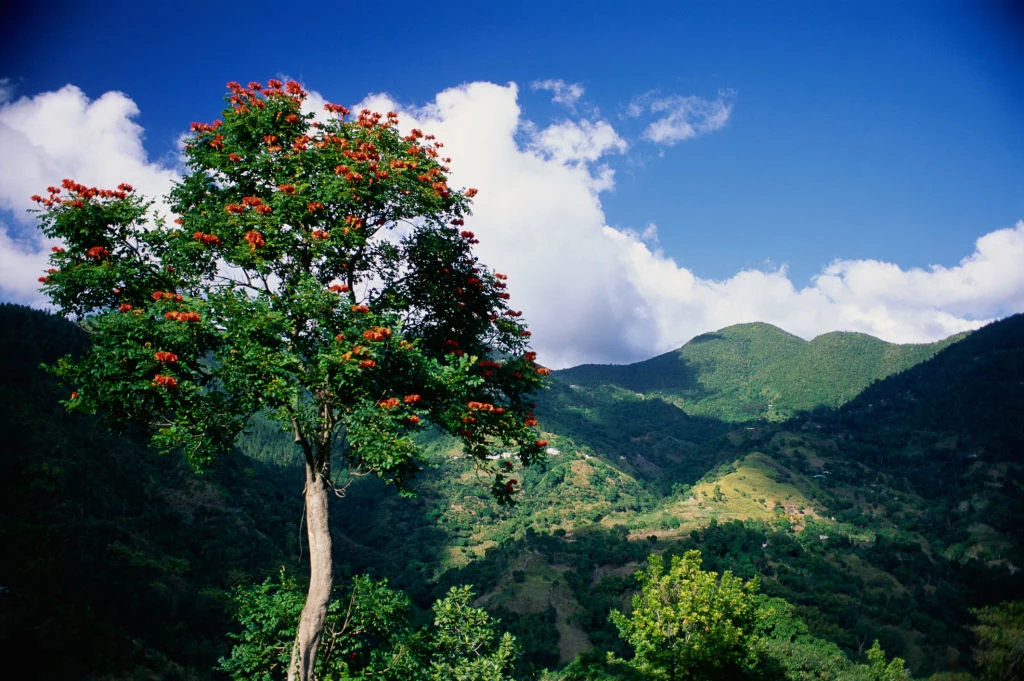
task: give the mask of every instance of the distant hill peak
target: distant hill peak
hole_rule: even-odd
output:
[[[618,389],[635,394],[662,397],[693,416],[708,416],[729,421],[781,420],[799,411],[823,407],[837,407],[850,400],[871,383],[921,363],[963,336],[926,344],[893,344],[861,332],[839,331],[826,333],[808,341],[771,324],[757,322],[737,324],[699,335],[680,348],[637,363],[625,365],[583,365],[555,372],[556,381],[576,387]]]

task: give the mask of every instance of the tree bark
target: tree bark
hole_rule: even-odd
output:
[[[318,647],[324,629],[333,582],[332,544],[328,521],[328,503],[330,495],[330,482],[307,461],[306,468],[305,505],[310,561],[310,582],[306,601],[301,614],[288,672],[288,681],[313,681],[315,677],[315,664]]]

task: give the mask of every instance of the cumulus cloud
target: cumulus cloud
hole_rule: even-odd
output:
[[[552,102],[573,108],[583,95],[584,91],[583,86],[578,83],[568,83],[561,79],[548,79],[544,80],[536,80],[531,83],[531,88],[535,90],[550,91],[552,94]]]
[[[0,209],[11,212],[11,219],[0,223],[0,294],[5,300],[38,305],[45,299],[36,291],[38,274],[45,268],[49,246],[35,229],[35,222],[25,211],[35,206],[29,198],[68,177],[87,185],[114,187],[126,180],[147,196],[163,196],[177,176],[174,170],[149,162],[143,144],[143,129],[133,120],[140,112],[132,99],[119,92],[109,92],[92,101],[79,88],[67,85],[59,90],[13,100],[11,88],[0,87],[0,147],[5,151],[0,157]]]
[[[541,362],[556,368],[584,362],[630,362],[678,347],[698,334],[739,322],[765,321],[807,338],[833,330],[861,331],[895,342],[929,342],[1024,309],[1024,222],[983,235],[957,265],[909,269],[874,260],[839,260],[825,265],[807,287],[795,288],[784,267],[742,271],[724,280],[702,279],[658,249],[657,226],[638,228],[607,226],[601,195],[615,184],[609,161],[628,146],[607,120],[573,120],[540,129],[522,114],[515,84],[471,83],[443,91],[422,108],[402,107],[383,94],[369,96],[356,107],[400,111],[404,128],[418,127],[441,138],[453,160],[452,185],[480,189],[467,225],[481,239],[476,251],[484,263],[509,275],[513,305],[525,312]],[[174,172],[147,160],[133,102],[121,93],[109,93],[91,102],[75,87],[0,105],[0,206],[23,214],[29,195],[67,175],[90,184],[108,185],[127,180],[154,196],[165,192]],[[0,299],[39,303],[33,289],[47,250],[27,221],[0,225]],[[679,111],[645,100],[638,113]],[[311,92],[312,107],[319,110],[323,97]]]
[[[542,152],[555,161],[562,164],[591,163],[610,152],[623,153],[628,147],[626,141],[621,138],[607,121],[592,122],[587,120],[575,121],[567,120],[552,125],[536,133],[533,142],[533,147]]]
[[[643,352],[645,319],[640,316],[631,287],[621,288],[627,273],[614,245],[600,233],[605,221],[597,188],[609,184],[607,169],[588,161],[622,146],[603,126],[579,126],[579,146],[554,144],[536,140],[522,146],[517,135],[524,124],[517,99],[519,89],[513,84],[474,83],[444,91],[429,105],[419,109],[404,108],[384,95],[376,95],[357,105],[377,110],[398,109],[404,127],[418,127],[444,141],[446,151],[453,159],[452,185],[479,188],[468,224],[482,242],[475,249],[483,263],[509,275],[513,304],[524,311],[543,361],[552,366],[566,365],[582,358],[622,357],[624,345],[630,357]]]
[[[732,90],[723,90],[715,101],[695,96],[665,95],[655,92],[651,92],[635,98],[630,104],[626,114],[634,118],[654,114],[656,119],[647,125],[643,134],[644,138],[658,144],[672,145],[723,128],[730,118],[732,111],[732,100],[735,94]]]
[[[601,192],[613,186],[612,179],[601,180],[606,155],[623,152],[625,144],[607,121],[562,123],[538,132],[520,110],[515,86],[475,83],[444,91],[426,108],[402,111],[404,124],[429,130],[445,141],[453,160],[454,183],[480,187],[470,226],[482,241],[477,249],[482,261],[510,274],[513,299],[526,312],[542,360],[555,367],[585,362],[617,362],[637,360],[678,347],[698,334],[740,322],[765,321],[807,338],[833,330],[861,331],[895,342],[926,342],[977,327],[994,318],[1024,310],[1024,272],[1018,265],[1024,255],[1024,223],[985,235],[977,241],[976,250],[955,267],[904,270],[896,265],[865,260],[841,260],[828,264],[807,288],[796,288],[784,268],[742,271],[723,281],[700,278],[657,249],[657,227],[651,223],[641,230],[608,227],[601,204]],[[693,125],[700,133],[723,125],[728,111]],[[378,110],[402,108],[386,96],[379,95],[363,103]],[[650,100],[646,110],[668,110]],[[528,130],[527,143],[521,143],[523,129]]]
[[[838,260],[826,266],[807,288],[795,289],[784,268],[768,271],[744,270],[724,281],[701,279],[660,252],[653,251],[634,234],[605,227],[605,234],[619,242],[627,262],[628,280],[636,288],[649,316],[657,321],[657,330],[651,344],[651,354],[671,349],[700,333],[737,323],[757,321],[770,322],[807,339],[832,330],[860,331],[893,342],[912,343],[933,341],[962,331],[974,329],[1003,316],[1024,311],[1024,271],[1018,266],[1024,256],[1024,220],[1012,227],[992,232],[977,239],[974,252],[956,266],[902,269],[898,265],[871,260]]]

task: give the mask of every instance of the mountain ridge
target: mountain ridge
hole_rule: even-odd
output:
[[[735,422],[763,419],[778,421],[820,406],[839,407],[873,382],[922,362],[967,334],[957,334],[929,344],[894,344],[860,332],[832,331],[808,341],[768,323],[756,322],[728,326],[717,331],[701,334],[679,348],[642,361],[623,365],[586,364],[551,372],[555,382],[569,387],[594,389],[611,386],[666,399],[691,416],[707,416]]]

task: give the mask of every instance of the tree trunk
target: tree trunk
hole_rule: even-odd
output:
[[[331,483],[312,466],[306,463],[305,507],[310,558],[310,582],[306,601],[301,614],[288,672],[288,681],[313,681],[317,651],[324,628],[333,582],[332,546],[328,520],[328,505]]]

